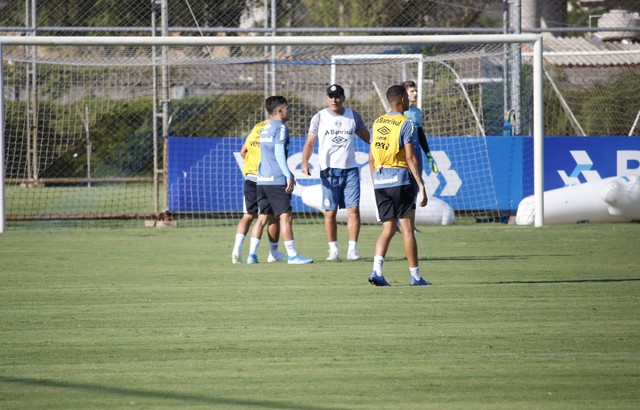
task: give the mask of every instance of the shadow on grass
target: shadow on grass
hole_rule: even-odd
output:
[[[573,283],[607,283],[630,282],[640,282],[640,278],[629,278],[625,279],[587,279],[565,280],[534,280],[512,281],[486,282],[480,284],[499,285],[526,284],[560,284],[564,283],[568,284]]]
[[[419,257],[419,260],[432,261],[480,261],[511,260],[523,260],[541,257],[567,257],[573,255],[567,254],[549,254],[539,255],[531,254],[515,255],[511,254],[509,255],[489,255],[467,256],[436,257],[434,257],[427,255],[423,257]]]
[[[203,395],[187,394],[175,392],[137,390],[133,389],[103,386],[92,384],[86,384],[52,380],[46,379],[34,379],[28,378],[0,376],[0,382],[10,384],[17,384],[30,386],[77,390],[97,394],[128,396],[141,398],[171,400],[199,403],[212,406],[219,405],[245,407],[258,408],[323,410],[330,409],[325,407],[294,404],[273,401],[244,400],[214,397]]]
[[[419,256],[417,260],[426,262],[431,261],[431,262],[436,261],[442,262],[451,261],[488,261],[511,260],[526,260],[541,257],[568,257],[573,255],[565,254],[554,254],[534,255],[530,254],[524,255],[490,255],[468,256],[435,257],[428,255]],[[349,264],[360,262],[373,262],[373,257],[362,257],[357,261],[349,261],[345,260],[333,261],[326,261],[323,259],[319,259],[316,261],[320,263],[335,264],[345,262]],[[385,262],[398,261],[406,261],[406,256],[385,256]]]

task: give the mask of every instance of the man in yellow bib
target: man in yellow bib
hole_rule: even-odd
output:
[[[394,85],[388,89],[386,95],[392,111],[377,118],[372,126],[369,162],[379,219],[383,222],[383,228],[375,246],[373,269],[368,281],[374,286],[390,286],[383,275],[383,263],[391,240],[396,232],[396,222],[399,221],[403,239],[403,245],[411,276],[410,284],[414,286],[423,286],[432,284],[421,278],[418,260],[417,244],[413,228],[416,205],[416,193],[420,207],[426,206],[428,199],[422,177],[422,169],[416,158],[414,143],[417,130],[414,122],[402,114],[410,105],[408,94],[402,85]]]

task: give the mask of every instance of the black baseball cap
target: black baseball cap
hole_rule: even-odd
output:
[[[340,85],[334,84],[328,87],[326,91],[327,95],[345,96],[344,89]]]

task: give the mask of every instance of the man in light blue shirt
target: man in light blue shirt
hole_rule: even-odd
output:
[[[438,173],[438,168],[432,156],[423,126],[423,118],[422,111],[417,106],[417,87],[415,82],[411,80],[407,80],[402,83],[402,85],[405,89],[409,97],[410,105],[409,109],[404,112],[404,115],[410,119],[415,123],[417,130],[417,143],[420,145],[426,156],[430,167],[434,173]],[[422,165],[422,155],[416,155],[416,157]]]
[[[295,179],[287,164],[287,160],[289,140],[289,129],[285,124],[289,117],[289,108],[287,100],[281,96],[271,96],[266,99],[265,106],[268,116],[269,123],[263,127],[260,136],[260,144],[261,160],[258,168],[257,185],[257,192],[259,216],[253,229],[249,256],[246,263],[258,263],[257,250],[263,230],[268,221],[269,215],[273,215],[278,221],[282,238],[287,251],[289,264],[302,264],[313,263],[312,259],[305,258],[297,253],[293,236],[292,221],[291,195],[295,186]]]

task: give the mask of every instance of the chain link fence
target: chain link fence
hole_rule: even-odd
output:
[[[40,222],[66,226],[85,220],[112,220],[158,218],[171,201],[161,170],[166,169],[161,114],[166,101],[168,134],[191,137],[229,137],[225,144],[238,143],[264,115],[262,103],[266,95],[280,93],[290,98],[295,114],[289,125],[294,136],[305,137],[310,117],[325,104],[323,91],[330,82],[331,55],[364,54],[421,55],[424,65],[422,107],[427,135],[457,137],[502,135],[506,119],[517,118],[512,130],[515,135],[531,135],[530,118],[530,49],[504,49],[466,53],[464,49],[440,50],[425,48],[332,49],[212,47],[174,48],[169,51],[166,75],[162,72],[160,50],[127,48],[20,47],[4,47],[3,59],[7,155],[7,210],[13,226],[40,226]],[[525,0],[394,1],[386,0],[211,1],[195,0],[140,1],[52,0],[0,1],[0,35],[77,36],[145,36],[166,34],[185,36],[445,34],[543,32],[545,64],[545,135],[591,136],[640,135],[640,15],[640,0],[587,1]],[[391,63],[382,61],[360,62],[338,68],[338,77],[349,93],[349,104],[360,111],[368,125],[381,112],[382,104],[375,88],[419,77],[415,61],[398,60]],[[200,215],[206,223],[234,224],[242,207],[238,202],[223,213]],[[238,185],[223,179],[213,196],[232,197]],[[487,193],[488,202],[495,201],[495,194]],[[224,146],[225,153],[240,147]],[[450,53],[465,57],[439,57]],[[485,204],[473,206],[486,211]],[[435,179],[429,186],[439,187]]]
[[[320,30],[344,32],[362,31],[373,34],[385,31],[398,31],[404,33],[408,31],[459,32],[482,31],[507,32],[536,30],[562,33],[583,32],[597,28],[599,19],[612,10],[624,10],[632,13],[640,11],[640,0],[455,0],[451,1],[431,0],[298,0],[158,0],[147,1],[131,0],[50,0],[45,2],[32,0],[2,0],[0,4],[0,32],[37,32],[41,35],[67,35],[79,33],[102,33],[119,34],[127,32],[149,33],[154,25],[160,26],[160,19],[164,8],[169,32],[224,34],[256,32],[316,32]],[[627,26],[627,21],[620,21],[618,27]],[[634,21],[633,28],[638,29],[639,25]]]

